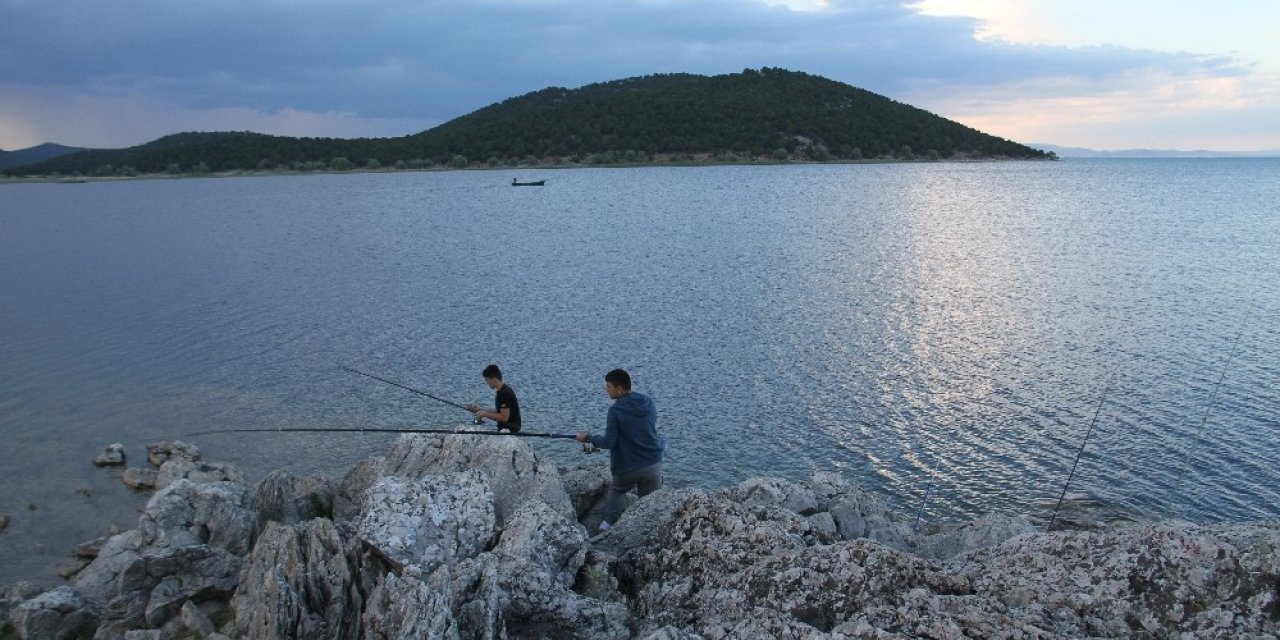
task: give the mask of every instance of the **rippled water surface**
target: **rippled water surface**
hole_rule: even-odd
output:
[[[13,521],[0,536],[0,579],[49,579],[74,544],[134,524],[143,500],[88,460],[110,442],[122,442],[139,465],[147,441],[176,436],[199,444],[208,459],[237,463],[255,480],[276,466],[334,474],[391,446],[394,436],[370,434],[253,434],[184,436],[195,431],[236,428],[452,426],[466,413],[340,369],[352,366],[461,402],[492,400],[478,373],[497,361],[520,396],[527,430],[563,432],[601,428],[608,401],[601,388],[604,371],[625,366],[660,408],[660,427],[669,439],[668,479],[675,486],[719,487],[764,474],[804,479],[817,470],[837,470],[879,491],[899,508],[935,521],[990,512],[1025,513],[1056,500],[1088,435],[1070,491],[1135,514],[1211,521],[1280,518],[1280,160],[1068,160],[1055,163],[921,164],[440,172],[0,186],[0,507]],[[584,459],[572,442],[538,439],[529,443],[563,464]],[[544,188],[509,188],[511,177],[548,180]]]

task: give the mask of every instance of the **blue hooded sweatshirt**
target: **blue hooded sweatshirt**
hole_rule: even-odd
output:
[[[591,435],[590,442],[596,447],[610,450],[611,474],[618,475],[652,466],[661,462],[665,448],[665,438],[658,435],[656,428],[656,407],[648,396],[635,392],[628,392],[617,399],[608,411],[606,431],[603,435]]]

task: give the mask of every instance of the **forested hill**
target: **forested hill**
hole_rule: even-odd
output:
[[[0,170],[33,163],[83,150],[75,147],[70,147],[53,143],[45,143],[34,147],[12,151],[0,150]]]
[[[767,68],[711,77],[687,74],[652,75],[589,85],[576,89],[548,88],[491,105],[418,134],[396,138],[368,139],[292,138],[249,133],[184,133],[128,149],[88,151],[9,170],[16,174],[91,174],[176,173],[243,170],[459,167],[544,164],[718,161],[857,160],[865,159],[932,160],[959,158],[1049,159],[1053,155],[983,133],[925,111],[846,84],[803,73]]]

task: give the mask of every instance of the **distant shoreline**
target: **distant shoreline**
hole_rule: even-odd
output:
[[[0,175],[0,184],[35,183],[55,183],[70,184],[140,180],[204,179],[211,178],[291,176],[385,173],[390,174],[477,171],[524,171],[672,167],[752,166],[907,164],[981,164],[1011,162],[1046,162],[1051,160],[1016,158],[959,158],[932,160],[926,159],[909,160],[905,159],[872,158],[857,160],[720,161],[706,160],[595,164],[573,163],[509,166],[475,166],[464,168],[441,166],[425,168],[355,168],[343,170],[239,170],[203,173],[142,173],[130,176],[41,175],[15,176]]]

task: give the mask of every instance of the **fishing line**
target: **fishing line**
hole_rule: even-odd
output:
[[[1235,338],[1231,352],[1224,363],[1217,382],[1206,404],[1200,424],[1191,445],[1200,440],[1215,401],[1231,363],[1237,351],[1244,329],[1242,328]],[[1166,517],[1170,514],[1173,504],[1179,496],[1182,484],[1189,466],[1190,448],[1189,446],[1187,452],[1183,457],[1183,464],[1173,488],[1166,502],[1164,512]]]
[[[367,373],[345,366],[340,367],[347,371],[392,385],[412,392],[464,410],[470,411],[466,406],[402,384],[371,374]]]
[[[1108,378],[1094,415],[1091,421],[1085,436],[1075,458],[1070,472],[1046,529],[1046,532],[1051,531],[1071,481],[1073,478],[1083,452],[1086,446],[1106,398],[1115,375],[1114,368]]]

